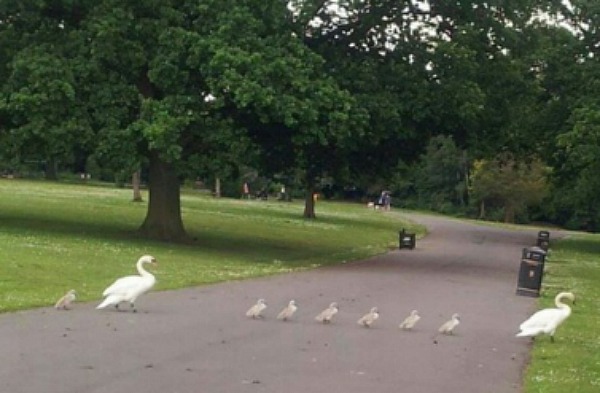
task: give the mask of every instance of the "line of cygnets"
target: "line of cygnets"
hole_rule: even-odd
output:
[[[318,314],[314,319],[324,324],[332,323],[333,317],[337,314],[339,310],[337,302],[332,302],[329,306]],[[251,306],[246,313],[247,317],[255,319],[263,318],[263,311],[268,307],[264,298],[259,298],[257,303]],[[451,335],[460,322],[460,317],[458,313],[454,313],[451,318],[439,327],[438,332],[445,334]],[[362,316],[357,322],[360,325],[367,328],[371,327],[375,321],[379,319],[378,307],[372,307],[369,312]],[[298,308],[296,304],[295,300],[290,300],[288,304],[280,311],[276,318],[283,321],[287,321],[294,315]],[[421,318],[416,310],[412,310],[410,314],[399,324],[399,328],[405,330],[411,330]]]

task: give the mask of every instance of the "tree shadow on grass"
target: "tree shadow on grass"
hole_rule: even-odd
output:
[[[18,216],[2,213],[0,216],[0,230],[6,233],[13,233],[16,235],[29,235],[33,234],[46,235],[60,235],[76,237],[84,237],[95,238],[101,240],[132,240],[139,236],[135,235],[136,228],[132,228],[124,225],[119,225],[115,223],[101,222],[79,221],[74,218],[62,217],[53,217],[37,215],[24,216],[20,215]]]
[[[206,228],[199,230],[195,228],[188,230],[189,240],[182,243],[170,243],[147,239],[138,234],[136,226],[110,221],[80,221],[75,217],[58,217],[32,214],[28,216],[1,213],[0,218],[0,231],[17,236],[61,237],[77,239],[84,239],[108,242],[131,243],[141,247],[174,247],[192,250],[197,250],[256,264],[268,264],[276,260],[284,266],[296,267],[305,264],[306,259],[337,255],[345,251],[346,246],[326,242],[312,243],[302,238],[277,237],[277,231],[259,236],[250,231],[244,233]],[[298,219],[291,216],[282,215],[290,219]]]

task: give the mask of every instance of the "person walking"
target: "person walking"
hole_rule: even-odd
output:
[[[247,182],[244,182],[243,187],[243,196],[242,194],[243,199],[250,199],[250,193],[249,186]]]

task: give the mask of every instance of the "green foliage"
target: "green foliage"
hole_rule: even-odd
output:
[[[487,208],[502,208],[504,212],[504,222],[514,222],[516,214],[524,212],[527,207],[538,204],[543,200],[547,191],[547,169],[539,159],[535,158],[528,162],[517,160],[510,154],[502,154],[491,160],[478,160],[473,163],[471,179],[471,191],[470,195],[472,203],[480,206],[479,218],[485,218]]]
[[[87,159],[85,165],[85,173],[90,174],[91,178],[95,180],[104,181],[110,181],[114,180],[114,173],[101,165],[95,155],[90,155]]]
[[[260,10],[240,7],[234,12],[228,11],[220,16],[218,33],[219,45],[213,49],[212,59],[209,64],[209,76],[207,80],[216,99],[216,103],[233,112],[239,126],[247,129],[250,140],[255,144],[261,154],[258,163],[263,171],[269,174],[296,170],[304,173],[307,182],[314,182],[327,172],[337,171],[342,160],[344,147],[360,134],[364,121],[364,115],[355,105],[353,97],[326,74],[323,68],[323,59],[304,45],[302,39],[293,34],[292,26],[283,20],[285,5],[280,4],[279,19],[263,20]],[[259,32],[250,31],[240,40],[238,36],[240,23]],[[278,29],[271,31],[270,23],[274,23]],[[268,30],[270,35],[256,34]],[[336,154],[332,156],[331,149],[335,146]]]
[[[405,227],[423,234],[423,229],[401,221],[395,216],[375,214],[361,205],[320,202],[321,218],[317,223],[300,218],[303,207],[300,203],[214,198],[197,191],[185,192],[182,197],[183,216],[189,233],[195,240],[183,245],[147,241],[135,234],[137,224],[144,216],[148,204],[131,202],[131,190],[107,187],[0,179],[0,312],[39,306],[50,306],[68,289],[75,288],[83,301],[99,301],[103,289],[117,277],[133,273],[135,261],[141,254],[153,254],[161,264],[155,271],[158,280],[157,289],[162,290],[287,272],[340,263],[379,254],[396,245],[398,227]]]
[[[540,307],[553,307],[554,296],[561,291],[573,291],[576,296],[576,304],[572,306],[573,311],[571,316],[557,331],[554,344],[544,336],[536,340],[532,353],[531,363],[526,371],[524,393],[560,393],[564,392],[591,393],[598,391],[600,380],[600,343],[597,336],[597,327],[600,322],[598,307],[600,300],[598,285],[600,281],[600,268],[598,258],[600,251],[600,239],[595,235],[577,235],[552,244],[552,255],[546,263],[546,273],[544,277],[543,294],[540,301]]]
[[[10,74],[5,83],[6,101],[4,108],[6,112],[10,113],[11,133],[4,135],[1,141],[2,156],[22,161],[29,159],[57,160],[69,163],[73,161],[74,148],[84,148],[91,143],[91,130],[85,113],[79,100],[76,87],[77,82],[66,59],[54,53],[50,45],[42,44],[24,48],[17,53],[8,67]]]
[[[408,199],[414,198],[415,190],[415,183],[418,176],[417,171],[412,167],[401,161],[392,169],[392,175],[390,181],[390,188],[393,195],[398,198],[394,202],[394,206],[411,207],[415,207],[410,205]],[[371,191],[378,191],[384,187],[380,187],[376,190]]]
[[[587,106],[575,110],[571,117],[572,130],[558,136],[558,145],[561,149],[560,153],[563,158],[562,164],[558,171],[562,178],[557,178],[561,185],[559,189],[570,191],[557,193],[554,200],[559,209],[571,211],[566,222],[580,229],[597,230],[600,226],[600,182],[598,174],[600,169],[600,107],[593,107]]]
[[[574,228],[593,230],[598,230],[597,195],[598,190],[594,173],[598,170],[596,160],[590,159],[595,143],[594,128],[597,128],[598,120],[597,112],[600,105],[597,92],[600,85],[599,56],[597,45],[598,39],[598,4],[586,1],[573,1],[570,8],[558,2],[553,3],[550,14],[560,13],[562,18],[572,24],[570,29],[551,27],[540,28],[536,31],[539,42],[536,65],[537,75],[542,91],[540,95],[541,106],[535,123],[535,133],[541,136],[538,141],[543,150],[543,155],[553,168],[552,181],[552,194],[545,213],[551,221]]]
[[[418,194],[421,206],[448,213],[459,207],[466,205],[466,173],[467,165],[466,152],[461,151],[455,144],[451,136],[438,136],[430,139],[426,152],[422,156],[415,177],[415,188]]]

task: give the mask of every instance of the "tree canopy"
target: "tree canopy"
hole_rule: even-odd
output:
[[[323,179],[361,187],[394,183],[396,168],[415,169],[432,175],[411,184],[435,206],[467,206],[469,162],[494,162],[502,151],[528,166],[536,156],[552,169],[549,208],[540,214],[563,223],[583,215],[596,228],[598,186],[592,175],[598,164],[591,146],[579,147],[594,139],[599,120],[599,4],[585,0],[489,2],[432,1],[274,0],[148,0],[143,2],[108,0],[30,0],[0,3],[0,156],[4,170],[27,160],[44,161],[47,177],[53,177],[58,162],[67,167],[82,157],[90,157],[115,171],[132,173],[143,167],[148,169],[150,196],[146,218],[140,229],[146,236],[173,241],[186,238],[181,213],[179,187],[182,180],[208,176],[234,177],[241,167],[252,167],[265,176],[284,175],[298,179],[306,194],[304,217],[316,217],[313,196]],[[438,160],[459,177],[455,183],[432,165]],[[575,187],[588,198],[569,198],[559,191]]]

